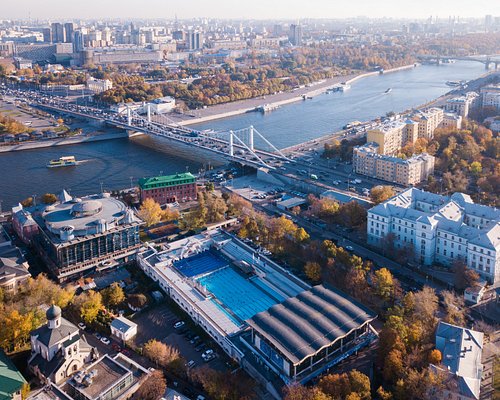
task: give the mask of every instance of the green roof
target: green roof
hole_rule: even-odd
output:
[[[156,188],[160,188],[168,186],[180,185],[185,184],[194,183],[196,180],[195,176],[188,172],[189,173],[182,173],[174,175],[156,176],[158,177],[143,178],[139,180],[139,185],[141,189],[145,190]]]
[[[26,382],[25,378],[24,378],[4,352],[0,348],[0,400],[12,400],[13,394],[20,390]]]

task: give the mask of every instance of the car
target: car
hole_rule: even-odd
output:
[[[196,399],[197,400],[205,400],[205,397],[202,395],[198,395]]]
[[[174,324],[174,329],[178,329],[184,326],[185,324],[185,322],[183,321],[179,321]]]
[[[78,327],[82,330],[85,330],[87,328],[85,324],[83,322],[79,322],[81,323],[78,323]]]
[[[108,345],[112,342],[106,337],[101,337],[100,341],[104,344],[107,345]]]
[[[112,349],[115,351],[119,352],[121,351],[121,347],[118,344],[114,343],[112,345]]]
[[[205,343],[202,342],[195,347],[195,351],[198,352],[202,351],[205,347],[206,346]]]
[[[100,340],[102,337],[102,335],[98,332],[97,332],[94,334],[96,338]]]
[[[352,246],[348,245],[344,247],[346,248],[345,249],[349,251],[353,251],[354,249]]]
[[[199,336],[196,336],[190,340],[191,345],[192,344],[195,344],[200,338]]]
[[[190,360],[186,365],[187,368],[189,369],[193,368],[196,364],[197,363],[193,360]]]

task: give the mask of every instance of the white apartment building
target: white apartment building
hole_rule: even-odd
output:
[[[456,259],[463,259],[469,268],[473,269],[484,279],[492,283],[500,282],[500,210],[473,202],[469,195],[457,192],[450,196],[443,196],[412,188],[374,207],[368,211],[367,231],[368,243],[378,247],[384,246],[387,235],[392,234],[397,248],[413,248],[416,261],[425,265],[436,263],[451,266]]]
[[[492,85],[481,88],[481,105],[483,109],[486,108],[500,110],[500,84],[496,85]]]
[[[446,100],[445,110],[449,112],[453,112],[465,118],[468,116],[470,110],[475,104],[478,99],[478,94],[474,92],[470,92],[463,96],[457,97]]]
[[[462,125],[462,116],[459,115],[454,113],[449,112],[445,112],[443,118],[443,119],[440,125],[440,128],[451,129],[461,129]]]
[[[411,119],[418,122],[418,138],[433,139],[435,129],[440,125],[443,120],[444,112],[441,108],[432,107],[426,110],[420,110],[412,115]]]

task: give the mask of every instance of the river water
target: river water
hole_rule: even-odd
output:
[[[191,154],[170,149],[167,142],[160,146],[157,139],[146,137],[115,140],[0,154],[0,169],[2,176],[0,183],[0,199],[4,209],[33,194],[40,195],[47,192],[58,193],[64,188],[79,196],[99,192],[101,185],[108,190],[128,187],[141,177],[162,173],[169,174],[186,171],[197,172],[207,161]],[[417,106],[438,97],[451,89],[444,84],[448,80],[468,80],[476,78],[485,72],[483,64],[471,62],[456,62],[458,63],[437,66],[427,65],[409,70],[364,78],[353,83],[351,89],[345,92],[320,95],[311,100],[288,105],[265,115],[258,113],[250,113],[197,125],[198,129],[226,130],[243,128],[252,125],[278,148],[286,147],[339,130],[345,124],[355,120],[366,121],[391,111],[400,111]],[[86,161],[75,167],[49,169],[44,166],[50,159],[73,154],[77,159]],[[393,89],[388,95],[383,93],[389,88]]]

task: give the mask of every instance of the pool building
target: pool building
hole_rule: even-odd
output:
[[[236,360],[255,378],[265,385],[270,393],[280,399],[282,385],[297,382],[306,382],[349,355],[352,349],[368,344],[375,337],[369,323],[376,317],[370,310],[334,289],[323,286],[312,287],[256,251],[230,233],[216,229],[170,243],[142,248],[137,257],[139,266],[199,325],[216,341],[229,356]]]

